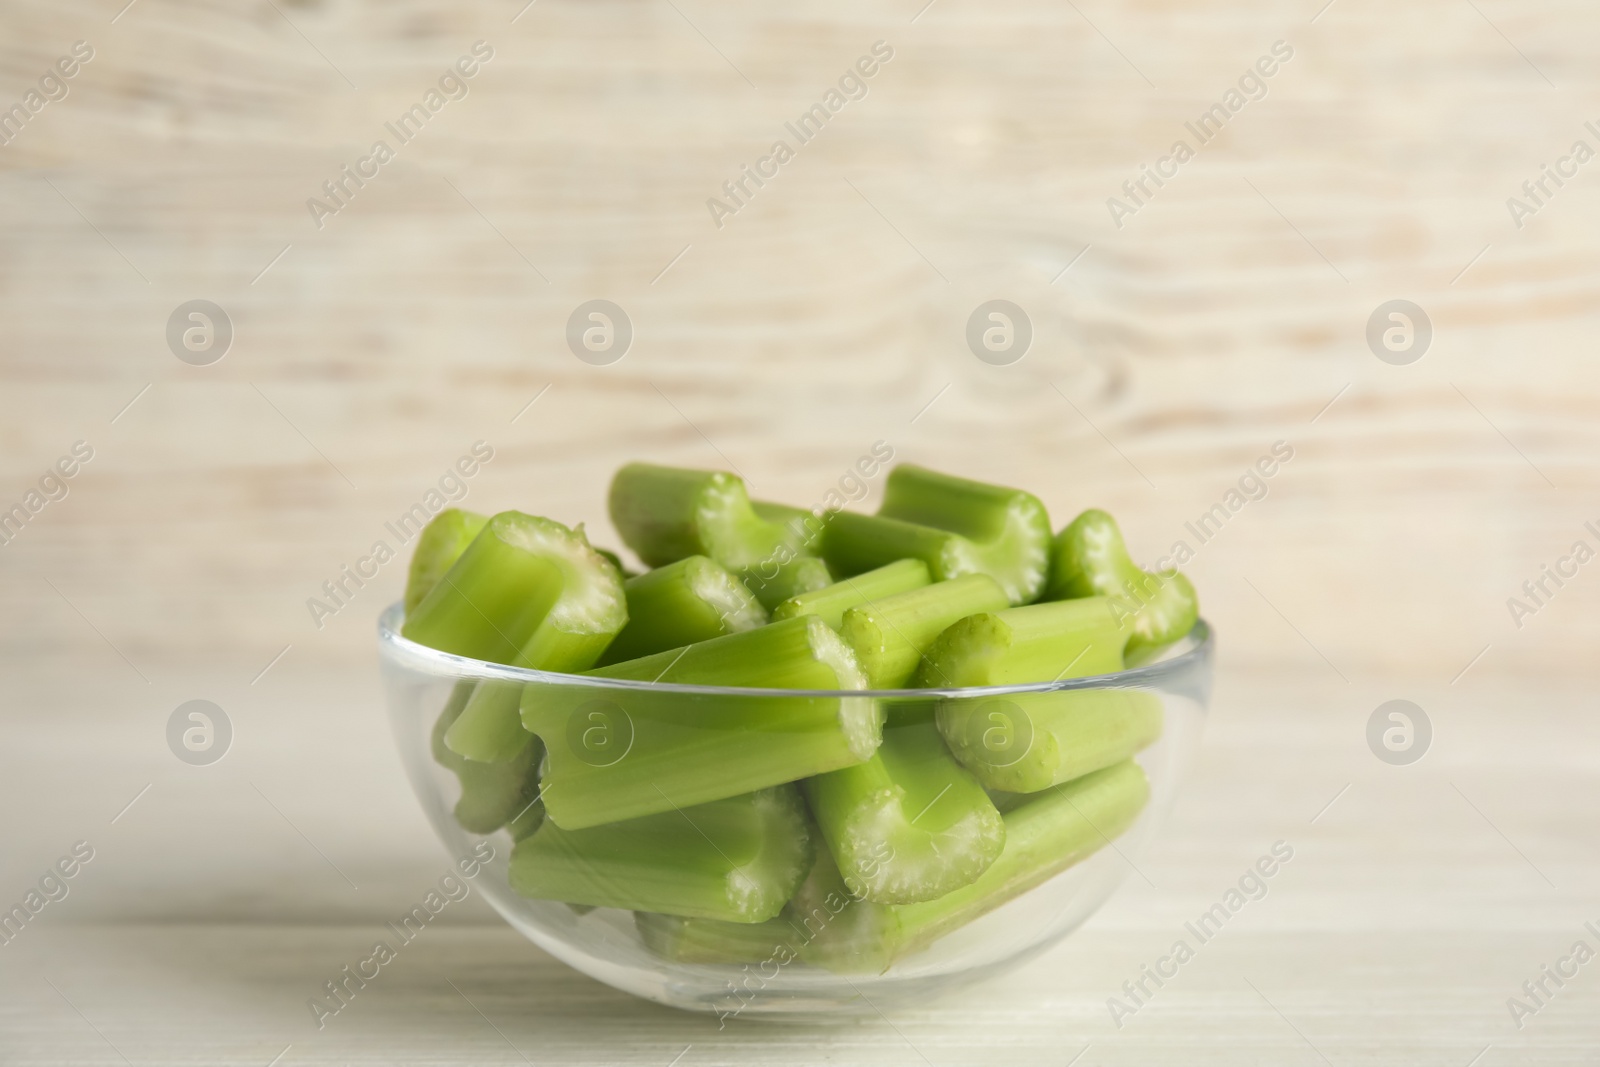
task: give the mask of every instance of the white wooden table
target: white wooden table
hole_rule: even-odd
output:
[[[437,878],[446,858],[415,811],[383,735],[375,685],[287,669],[259,715],[244,716],[237,751],[211,768],[185,768],[151,744],[138,707],[119,707],[101,738],[75,751],[23,740],[30,777],[3,782],[5,810],[31,813],[6,856],[44,861],[82,836],[97,855],[0,957],[0,1041],[8,1063],[263,1063],[285,1050],[282,1064],[528,1062],[658,1064],[834,1062],[1064,1064],[1088,1045],[1080,1063],[1356,1063],[1484,1065],[1590,1063],[1599,1033],[1600,973],[1588,966],[1519,1030],[1505,1003],[1599,921],[1600,856],[1593,842],[1597,723],[1583,685],[1550,685],[1531,698],[1527,685],[1498,677],[1410,694],[1431,711],[1437,737],[1420,763],[1386,766],[1365,748],[1363,709],[1307,686],[1298,672],[1225,671],[1200,762],[1169,826],[1114,899],[1078,934],[1018,972],[923,1007],[817,1025],[692,1016],[631,999],[566,969],[502,925],[476,897],[441,918],[321,1031],[305,1002]],[[1252,902],[1119,1029],[1106,1005],[1278,840],[1295,849],[1261,900]],[[108,822],[147,781],[151,789],[114,823]],[[376,735],[369,756],[349,758]],[[55,783],[44,805],[38,782]]]

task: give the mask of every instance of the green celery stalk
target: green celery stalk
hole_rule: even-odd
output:
[[[523,731],[523,747],[501,762],[481,762],[467,759],[451,750],[444,741],[447,732],[466,706],[473,686],[469,681],[457,684],[432,731],[431,747],[435,761],[455,773],[460,783],[461,795],[454,809],[455,820],[470,833],[486,835],[511,823],[513,837],[523,836],[536,828],[543,815],[543,808],[538,799],[538,764],[544,748],[536,737]]]
[[[873,698],[846,696],[751,696],[722,693],[681,693],[652,688],[597,689],[593,686],[528,685],[520,707],[524,726],[544,739],[547,751],[542,794],[550,819],[563,828],[576,829],[698,804],[834,770],[869,759],[881,740],[883,710]],[[860,690],[866,683],[847,645],[817,617],[804,616],[588,672],[595,677],[692,685],[822,690]]]
[[[1125,760],[1155,741],[1163,729],[1163,706],[1159,695],[1146,689],[1111,688],[1015,694],[988,698],[943,698],[935,711],[938,728],[954,757],[988,789],[1017,793],[1033,793]]]
[[[927,565],[919,559],[903,559],[815,590],[798,594],[778,604],[772,611],[772,619],[779,620],[804,615],[816,615],[836,630],[840,627],[844,613],[848,610],[891,596],[927,586],[931,580]]]
[[[954,688],[1046,682],[1115,672],[1123,669],[1122,649],[1126,638],[1108,597],[1091,597],[969,615],[942,632],[927,651],[915,682],[922,688]]]
[[[617,471],[610,486],[609,513],[624,542],[649,566],[660,566],[691,555],[704,555],[736,573],[774,559],[782,560],[801,555],[805,538],[782,520],[774,521],[762,518],[751,504],[743,480],[732,474],[631,462]]]
[[[444,734],[444,744],[453,752],[469,760],[484,763],[500,763],[510,759],[525,747],[531,735],[523,726],[520,719],[521,683],[498,680],[483,680],[476,685],[460,714]]]
[[[800,940],[794,927],[782,916],[757,923],[739,923],[720,920],[687,917],[639,911],[635,913],[635,925],[645,946],[659,956],[672,962],[688,964],[758,964],[770,961],[776,964],[787,963],[796,957]]]
[[[1003,587],[1012,606],[1033,602],[1043,590],[1048,571],[1051,537],[1047,512],[1038,498],[1025,492],[941,474],[924,468],[902,463],[887,477],[884,501],[875,517],[842,512],[833,516],[823,533],[821,553],[840,574],[853,575],[901,558],[923,559],[936,582],[975,573],[989,574]]]
[[[833,577],[823,559],[809,556],[786,558],[783,552],[777,557],[758,565],[744,568],[739,572],[747,587],[766,608],[771,609],[798,595],[817,591],[833,585]]]
[[[937,898],[976,880],[1000,854],[1006,836],[1001,817],[973,775],[954,761],[931,722],[886,729],[879,750],[866,762],[806,780],[801,786],[833,859],[853,895],[883,904],[908,904]]]
[[[488,522],[488,517],[462,509],[448,508],[438,513],[422,530],[411,559],[404,597],[404,609],[408,617],[439,581]]]
[[[825,850],[820,854],[811,874],[792,901],[787,918],[804,934],[800,959],[839,972],[881,973],[898,959],[927,947],[947,934],[1010,901],[1094,853],[1133,824],[1149,798],[1149,784],[1141,768],[1130,759],[1027,798],[1004,814],[1005,844],[999,857],[971,884],[928,902],[890,906],[855,899]]]
[[[512,511],[495,515],[406,620],[402,635],[416,642],[457,655],[521,667],[562,672],[580,671],[593,665],[627,620],[627,609],[621,579],[615,567],[590,546],[581,528],[572,530],[552,521]]]
[[[696,554],[624,581],[628,621],[601,658],[600,665],[621,662],[766,624],[767,612],[739,579],[708,558]]]
[[[1158,573],[1143,570],[1133,562],[1114,518],[1104,511],[1090,508],[1078,516],[1055,538],[1051,553],[1051,574],[1045,598],[1053,600],[1093,596],[1111,596],[1117,613],[1126,620],[1129,635],[1124,655],[1131,661],[1142,661],[1164,646],[1185,637],[1198,619],[1198,597],[1190,581],[1177,570]]]
[[[754,512],[761,519],[781,526],[793,535],[795,546],[804,553],[815,554],[820,542],[822,531],[831,516],[779,503],[752,500],[751,505]]]
[[[867,676],[870,689],[901,688],[911,683],[924,663],[924,654],[944,630],[970,615],[1005,610],[1008,599],[1003,589],[988,575],[974,574],[936,583],[847,610],[840,626],[841,636],[852,649]]]
[[[511,888],[524,897],[744,923],[762,923],[777,916],[811,868],[816,850],[797,789],[786,786],[581,830],[564,829],[549,821],[513,848],[509,873]]]

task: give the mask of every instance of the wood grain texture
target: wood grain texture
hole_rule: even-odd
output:
[[[6,647],[22,664],[81,661],[177,676],[201,659],[251,676],[278,651],[350,665],[367,661],[370,620],[401,586],[396,566],[320,632],[304,604],[478,438],[498,453],[468,497],[473,506],[543,511],[611,538],[602,504],[606,473],[629,457],[739,468],[764,495],[810,504],[876,439],[917,460],[1037,488],[1061,522],[1091,503],[1116,509],[1141,556],[1158,558],[1278,439],[1297,457],[1190,565],[1232,656],[1345,674],[1405,670],[1448,681],[1488,644],[1480,670],[1569,670],[1594,643],[1600,588],[1586,573],[1518,631],[1504,602],[1579,537],[1594,512],[1596,392],[1585,355],[1594,317],[1593,186],[1580,177],[1518,232],[1503,201],[1581,135],[1594,78],[1579,45],[1598,17],[1589,5],[1430,4],[1401,9],[1341,0],[1322,14],[1286,3],[1020,5],[998,12],[940,3],[924,13],[814,3],[766,13],[720,4],[537,3],[511,25],[518,4],[253,3],[228,8],[142,0],[113,24],[103,4],[14,4],[4,13],[3,100],[20,94],[72,40],[92,40],[97,57],[1,154],[5,504],[78,438],[97,450],[72,492],[2,550]],[[879,39],[896,51],[855,101],[720,230],[703,204]],[[480,38],[496,58],[319,231],[304,204]],[[1267,88],[1119,230],[1105,204],[1278,39],[1295,49]],[[170,310],[196,295],[222,302],[238,328],[231,354],[207,369],[180,365],[162,340]],[[1034,348],[1011,368],[979,364],[961,341],[970,308],[998,294],[1032,309]],[[580,364],[562,343],[566,315],[594,295],[621,301],[637,327],[632,351],[611,368]],[[1421,363],[1391,368],[1366,351],[1364,321],[1378,303],[1402,294],[1428,309],[1437,337]]]
[[[1484,1064],[1585,1062],[1596,1042],[1593,989],[1576,983],[1522,1032],[1506,1023],[1504,1002],[1594,914],[1592,661],[1600,624],[1600,570],[1587,565],[1518,628],[1505,602],[1600,522],[1600,394],[1589,357],[1600,309],[1593,162],[1517,229],[1505,202],[1600,121],[1593,51],[1600,11],[1585,2],[1199,0],[739,5],[717,0],[395,0],[19,1],[0,8],[0,109],[23,96],[76,40],[96,56],[0,153],[0,507],[9,509],[79,439],[95,458],[0,554],[0,664],[5,682],[3,891],[13,895],[77,838],[104,842],[100,865],[35,940],[0,951],[0,1060],[31,1063],[152,1061],[305,1062],[671,1062],[749,1062],[1064,1063],[1090,1042],[1082,1063],[1323,1062]],[[435,877],[438,855],[400,780],[373,677],[372,620],[403,584],[395,562],[319,630],[305,600],[361,554],[478,439],[495,447],[466,504],[544,512],[615,544],[602,504],[609,471],[628,459],[738,468],[761,496],[814,504],[877,439],[905,458],[1035,489],[1061,524],[1087,505],[1112,508],[1147,562],[1190,540],[1190,571],[1221,637],[1220,690],[1205,759],[1169,830],[1136,878],[1079,939],[991,989],[894,1024],[855,1023],[821,1037],[747,1025],[735,1036],[598,990],[493,926],[446,929],[333,1035],[305,1034],[303,998],[337,951]],[[1305,842],[1303,866],[1181,986],[1117,1033],[1103,999],[1276,837]],[[320,230],[305,205],[480,38],[496,50],[483,71]],[[895,58],[720,229],[705,204],[880,39]],[[1106,205],[1280,39],[1295,51],[1254,100],[1119,229]],[[240,731],[227,761],[202,771],[173,761],[161,733],[174,706],[196,696],[221,702]],[[1417,699],[1434,718],[1437,750],[1411,769],[1379,765],[1361,739],[1367,715],[1390,697]],[[1027,358],[1007,368],[979,363],[962,340],[973,307],[998,296],[1026,307],[1036,332]],[[237,331],[228,357],[208,368],[180,364],[163,337],[173,308],[199,296],[224,305]],[[609,368],[580,363],[563,341],[572,309],[598,296],[624,305],[636,329],[628,356]],[[1399,368],[1377,361],[1363,336],[1374,308],[1401,296],[1425,307],[1436,332],[1425,359]],[[1203,547],[1185,530],[1279,440],[1295,457]],[[455,979],[511,1042],[451,990]]]

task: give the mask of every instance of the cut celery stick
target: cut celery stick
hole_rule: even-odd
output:
[[[627,614],[621,579],[616,569],[590,546],[582,530],[514,511],[496,514],[406,620],[402,632],[410,640],[457,655],[535,669],[568,672],[591,667],[626,621]]]
[[[786,557],[781,554],[772,560],[756,566],[744,568],[739,572],[748,588],[764,606],[770,609],[798,595],[821,590],[833,584],[833,577],[825,562],[819,558],[807,556]]]
[[[794,927],[782,916],[759,923],[743,923],[642,912],[635,912],[636,927],[645,946],[663,959],[686,964],[761,964],[769,961],[780,966],[796,958],[800,940]]]
[[[940,634],[927,651],[916,679],[919,688],[952,688],[1045,682],[1114,672],[1123,669],[1122,649],[1126,639],[1107,597],[1096,597],[1047,603],[967,616]]]
[[[773,561],[781,562],[802,554],[804,538],[788,528],[788,522],[763,519],[752,506],[742,479],[727,473],[632,463],[616,471],[609,493],[609,513],[624,542],[649,566],[660,566],[695,554],[707,556],[735,573]]]
[[[772,618],[778,620],[804,615],[816,615],[837,631],[846,611],[881,599],[927,586],[931,580],[927,565],[919,559],[903,559],[812,591],[801,593],[782,602],[773,609]]]
[[[1030,603],[1043,591],[1048,569],[1051,537],[1047,512],[1037,498],[1023,491],[985,484],[903,464],[895,468],[887,478],[884,501],[876,517],[840,512],[830,520],[823,535],[821,553],[840,574],[851,575],[903,558],[917,558],[926,562],[935,581],[976,573],[988,574],[1000,584],[1012,605]]]
[[[954,761],[932,723],[886,729],[879,749],[867,762],[806,780],[801,786],[827,846],[853,895],[878,903],[905,904],[934,899],[974,881],[998,856],[1006,838],[1002,819],[974,776]]]
[[[457,685],[434,727],[432,734],[432,752],[436,762],[457,774],[462,793],[453,811],[457,822],[470,833],[485,835],[511,823],[513,838],[533,831],[542,817],[542,805],[537,801],[538,783],[537,767],[544,748],[538,739],[524,731],[525,745],[506,761],[491,763],[469,760],[450,750],[445,743],[446,733],[467,704],[473,685],[468,681]]]
[[[548,821],[536,832],[516,844],[511,857],[509,877],[513,890],[526,897],[756,924],[776,917],[805,877],[816,852],[798,791],[790,785],[583,830],[566,830]]]
[[[444,743],[450,750],[467,759],[485,763],[498,763],[511,759],[526,746],[530,736],[520,720],[521,683],[498,680],[482,680],[475,686],[460,715],[445,733]]]
[[[601,657],[600,665],[621,662],[766,624],[767,611],[738,579],[708,558],[697,554],[624,581],[629,621]]]
[[[839,632],[855,654],[868,678],[869,689],[901,688],[911,683],[924,663],[924,654],[943,631],[971,614],[1005,610],[1008,600],[1004,591],[990,576],[975,573],[896,595],[845,611]]]
[[[1014,793],[1033,793],[1122,761],[1148,746],[1161,735],[1164,711],[1159,694],[1140,689],[1110,688],[1014,694],[1002,697],[941,699],[936,713],[938,728],[956,759],[975,774],[986,788]]]
[[[542,794],[550,819],[563,828],[575,829],[706,802],[834,770],[869,759],[881,739],[882,710],[872,698],[847,696],[752,696],[682,693],[646,688],[600,690],[593,686],[531,685],[525,688],[521,710],[524,726],[543,738],[547,751]],[[866,684],[847,646],[820,618],[804,616],[588,672],[598,677],[693,685],[825,690],[859,690]]]
[[[1149,798],[1148,780],[1139,766],[1130,759],[1027,798],[1004,815],[1006,841],[1000,855],[973,883],[929,902],[890,906],[854,899],[826,850],[820,852],[811,874],[792,901],[787,918],[804,934],[801,959],[839,972],[883,972],[896,960],[926,947],[947,934],[1015,898],[1096,852],[1131,825]]]
[[[422,530],[411,559],[404,599],[404,611],[410,615],[487,524],[488,517],[462,509],[448,508],[438,513]]]
[[[1129,635],[1124,655],[1130,660],[1142,660],[1152,652],[1185,636],[1198,618],[1198,597],[1190,581],[1176,570],[1156,574],[1139,568],[1132,560],[1114,518],[1102,510],[1090,509],[1077,516],[1056,538],[1052,547],[1051,576],[1045,596],[1052,600],[1100,595],[1112,597],[1116,612],[1125,619]]]
[[[784,504],[752,500],[752,509],[760,519],[779,525],[793,536],[795,547],[807,554],[814,554],[819,545],[822,532],[832,513],[821,514]]]

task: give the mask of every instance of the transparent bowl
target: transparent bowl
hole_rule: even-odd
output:
[[[827,692],[725,688],[618,681],[513,668],[443,653],[400,637],[403,607],[396,603],[379,620],[379,649],[391,723],[409,779],[436,832],[495,909],[515,928],[548,953],[598,981],[661,1004],[729,1017],[773,1013],[869,1012],[901,1001],[926,1003],[927,997],[1018,965],[1056,943],[1083,923],[1116,890],[1164,819],[1199,740],[1211,688],[1214,641],[1205,620],[1154,661],[1116,674],[1049,683],[979,689]],[[1160,736],[1133,757],[1148,783],[1148,796],[1131,820],[1087,817],[1080,848],[1016,870],[1035,872],[956,910],[955,920],[921,926],[895,916],[896,929],[931,929],[939,936],[852,940],[858,930],[878,930],[883,916],[913,914],[835,894],[825,909],[783,912],[789,933],[773,938],[772,951],[724,958],[720,951],[661,954],[661,934],[647,941],[635,912],[522,897],[511,887],[510,862],[514,842],[507,828],[483,835],[466,831],[454,815],[462,790],[455,773],[434,759],[434,727],[454,695],[483,680],[519,686],[525,699],[572,710],[572,728],[541,740],[548,746],[584,744],[591,720],[607,728],[598,751],[579,755],[590,767],[626,760],[637,720],[643,736],[665,717],[712,740],[727,740],[729,731],[794,720],[795,708],[840,707],[844,701],[875,700],[892,723],[927,717],[940,707],[947,727],[980,744],[965,753],[993,763],[984,769],[1003,780],[1034,746],[1048,744],[1065,702],[1069,714],[1156,715]],[[994,792],[998,809],[1033,801],[1074,804],[1070,783],[1028,795]],[[786,742],[780,732],[763,734],[771,746]],[[1120,781],[1139,777],[1123,764]],[[812,825],[820,855],[828,853]]]

